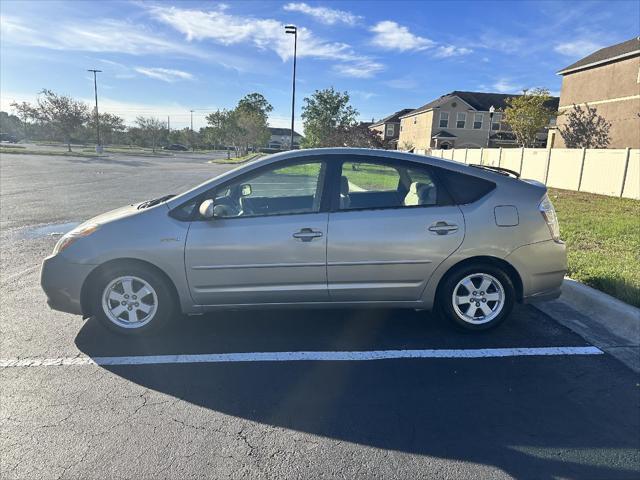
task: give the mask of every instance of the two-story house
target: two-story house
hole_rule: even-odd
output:
[[[414,110],[411,108],[407,108],[396,112],[376,122],[371,123],[368,127],[371,131],[376,132],[380,138],[388,148],[397,148],[397,141],[399,137],[400,129],[400,117]]]
[[[609,133],[610,139],[609,148],[640,148],[640,36],[621,43],[601,49],[593,53],[558,72],[562,77],[562,85],[557,125],[559,129],[566,125],[568,112],[576,105],[595,107],[597,113],[611,123]],[[564,147],[565,145],[559,130],[551,133],[549,140],[549,147]]]
[[[502,121],[502,113],[507,105],[505,100],[516,95],[476,92],[453,91],[417,109],[400,116],[400,130],[397,148],[406,150],[410,149],[423,150],[431,148],[470,148],[512,146],[516,145],[514,135]],[[543,147],[546,143],[547,130],[539,134],[538,143]],[[549,102],[549,107],[555,110],[558,106],[559,98],[553,97]]]

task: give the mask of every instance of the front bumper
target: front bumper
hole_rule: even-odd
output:
[[[551,300],[560,296],[562,283],[567,270],[566,244],[549,240],[519,247],[504,259],[515,267],[521,278],[523,286],[522,299],[525,303],[533,301]]]
[[[50,308],[64,312],[81,315],[82,314],[81,297],[82,287],[90,272],[97,266],[93,265],[79,264],[71,262],[60,255],[54,255],[46,258],[43,263],[41,271],[41,285],[47,297],[47,302]]]

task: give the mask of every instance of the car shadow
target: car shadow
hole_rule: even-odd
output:
[[[371,447],[497,467],[517,478],[637,478],[638,470],[619,460],[620,452],[638,451],[637,389],[631,373],[606,356],[591,357],[451,359],[428,359],[345,362],[264,362],[122,366],[101,367],[129,381],[207,409],[261,423]],[[380,310],[309,310],[221,312],[175,322],[161,337],[129,338],[114,336],[92,319],[85,323],[75,340],[79,350],[92,357],[133,355],[316,350],[363,350],[433,348],[470,348],[584,345],[583,341],[531,307],[519,307],[510,322],[491,332],[470,335],[456,331],[446,323],[423,312]]]

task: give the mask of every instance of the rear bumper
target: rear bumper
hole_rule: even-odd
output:
[[[566,244],[550,240],[520,247],[512,252],[505,260],[515,267],[521,278],[523,286],[522,298],[523,302],[550,300],[560,297],[562,283],[567,270]]]
[[[64,312],[82,315],[81,296],[82,287],[88,275],[96,265],[75,264],[59,255],[48,257],[44,260],[41,271],[41,285],[47,297],[47,302],[50,308]]]

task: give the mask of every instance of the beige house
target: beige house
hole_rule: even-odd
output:
[[[557,123],[559,129],[566,123],[566,116],[562,114],[571,110],[574,105],[588,105],[597,109],[597,113],[611,123],[609,148],[640,148],[640,37],[619,44],[601,49],[558,72],[563,77],[559,110],[561,114],[558,118]],[[550,133],[549,146],[554,147],[566,146],[558,130]]]
[[[389,148],[397,148],[397,139],[399,138],[400,128],[400,117],[414,110],[413,108],[407,108],[396,112],[376,122],[371,123],[368,127],[371,131],[376,132],[378,135]]]
[[[506,100],[517,95],[490,93],[454,91],[400,117],[400,133],[397,148],[406,150],[410,149],[423,150],[430,148],[454,148],[509,147],[516,146],[514,135],[502,121],[502,112],[506,107]],[[547,130],[539,133],[537,141],[541,147],[546,144]],[[549,103],[549,107],[555,110],[558,105],[558,98],[554,97]]]

